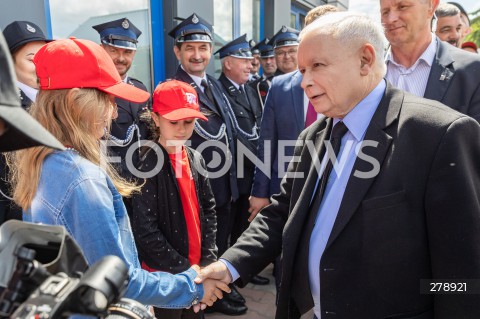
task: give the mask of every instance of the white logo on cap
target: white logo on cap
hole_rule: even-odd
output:
[[[186,99],[189,104],[197,104],[197,99],[195,95],[195,94],[190,93],[186,92],[185,95],[186,95]]]
[[[28,24],[26,24],[26,28],[29,32],[34,33],[36,32],[36,29],[30,25]]]
[[[123,24],[121,24],[124,29],[128,29],[129,27],[129,23],[127,19],[126,19],[121,23]]]
[[[197,24],[199,21],[198,17],[194,14],[192,18],[192,22],[195,24]]]
[[[287,27],[286,26],[282,26],[281,32],[283,33],[287,32]]]

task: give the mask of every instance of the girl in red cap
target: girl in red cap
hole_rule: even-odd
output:
[[[149,97],[148,93],[125,83],[121,80],[110,57],[99,45],[90,41],[71,38],[48,43],[38,51],[34,58],[40,89],[37,99],[31,109],[31,115],[68,148],[64,151],[57,151],[41,146],[21,151],[16,154],[14,176],[14,200],[24,209],[24,220],[34,222],[64,226],[81,247],[88,263],[92,264],[107,255],[116,255],[126,263],[129,269],[129,280],[125,296],[148,305],[171,308],[186,308],[201,302],[212,304],[221,294],[221,290],[230,291],[224,283],[214,281],[202,286],[194,283],[197,268],[190,268],[177,275],[160,272],[148,272],[141,268],[128,216],[122,199],[140,188],[120,178],[108,161],[101,145],[101,139],[109,129],[110,122],[116,115],[115,96],[138,103],[146,101]]]
[[[140,171],[147,175],[141,193],[133,195],[133,208],[132,227],[143,268],[152,271],[163,271],[176,274],[186,270],[192,265],[197,264],[205,266],[217,260],[217,250],[215,242],[216,226],[215,200],[206,173],[205,163],[200,153],[184,145],[193,133],[196,119],[208,120],[199,110],[196,91],[187,83],[175,80],[169,80],[158,85],[153,94],[153,111],[150,118],[152,130],[152,143],[144,148],[141,162]],[[156,317],[164,319],[203,318],[203,313],[195,313],[190,309],[179,310],[154,308]]]

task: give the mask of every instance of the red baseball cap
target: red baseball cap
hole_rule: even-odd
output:
[[[159,84],[155,89],[153,95],[153,104],[152,108],[154,112],[159,114],[168,120],[173,121],[183,120],[189,118],[197,118],[208,121],[205,115],[200,112],[197,93],[193,87],[187,83],[176,80],[169,80]]]
[[[101,46],[89,40],[77,39],[73,37],[69,39],[58,40],[45,44],[35,55],[33,61],[36,67],[36,71],[41,90],[51,90],[75,88],[95,88],[104,92],[129,101],[137,103],[142,103],[149,99],[149,93],[123,82],[118,73],[111,58]]]

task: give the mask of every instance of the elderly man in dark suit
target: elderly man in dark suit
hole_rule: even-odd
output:
[[[343,12],[330,14],[320,18],[302,31],[298,54],[299,70],[303,75],[302,86],[316,110],[326,115],[300,134],[295,151],[297,158],[290,163],[287,176],[282,180],[281,193],[273,196],[272,204],[264,208],[236,244],[223,255],[221,260],[204,269],[197,282],[208,276],[245,285],[251,276],[282,252],[282,274],[276,318],[298,318],[313,308],[315,318],[367,319],[376,318],[476,318],[480,312],[480,295],[474,293],[441,294],[449,289],[430,290],[434,283],[448,283],[448,287],[480,278],[480,198],[480,142],[471,136],[480,136],[480,127],[476,121],[438,102],[417,97],[394,88],[384,79],[385,69],[383,58],[383,29],[366,16]]]
[[[480,57],[463,51],[442,41],[431,32],[430,23],[440,0],[413,0],[407,7],[402,1],[390,0],[380,0],[381,14],[381,19],[385,29],[385,34],[391,46],[386,58],[387,66],[387,78],[393,85],[416,95],[439,101],[456,110],[472,117],[480,122],[480,77],[478,76],[480,68]]]

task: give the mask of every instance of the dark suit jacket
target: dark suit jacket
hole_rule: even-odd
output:
[[[135,103],[119,98],[115,98],[115,101],[118,107],[118,117],[112,121],[110,134],[115,137],[122,140],[126,138],[129,127],[134,123],[138,125],[140,130],[140,138],[144,140],[148,139],[147,135],[148,129],[148,125],[145,123],[139,120],[141,112],[146,110],[148,102],[142,103]],[[113,156],[119,156],[122,160],[120,167],[120,174],[125,178],[129,179],[133,177],[127,168],[125,159],[129,146],[133,145],[138,139],[138,132],[136,132],[133,141],[128,145],[124,147],[111,146],[109,149]],[[136,79],[129,77],[128,76],[127,83],[140,89],[147,91],[147,89],[143,83]],[[133,154],[133,164],[137,165],[139,160],[138,151]]]
[[[241,131],[250,134],[259,132],[262,115],[262,108],[261,103],[253,88],[246,84],[244,86],[245,94],[242,94],[222,72],[219,81],[233,111],[230,115],[235,117],[234,126],[237,122],[239,127],[235,127],[237,134],[237,151],[239,141],[250,150],[255,155],[259,139],[253,140],[244,135]],[[237,169],[243,169],[243,178],[237,178],[238,191],[240,195],[250,195],[255,167],[254,163],[247,158],[244,158],[244,163],[243,167]]]
[[[435,59],[433,62],[424,97],[430,99],[439,101],[462,113],[466,114],[480,121],[480,56],[465,51],[457,48],[437,38],[437,49]]]
[[[455,319],[478,318],[480,311],[480,295],[436,295],[420,294],[420,279],[433,278],[480,279],[480,139],[480,127],[476,121],[437,102],[416,97],[388,86],[366,132],[365,141],[379,142],[377,147],[366,147],[362,150],[367,159],[357,158],[347,185],[337,217],[320,262],[322,319],[428,318]],[[238,271],[241,277],[238,281],[241,286],[280,254],[282,271],[276,318],[297,318],[313,306],[306,270],[308,260],[299,260],[298,250],[309,212],[309,205],[318,176],[307,148],[300,143],[312,140],[318,152],[313,157],[318,159],[323,157],[325,133],[333,120],[325,118],[313,124],[300,135],[295,154],[300,160],[289,165],[289,172],[304,173],[304,178],[283,178],[281,193],[272,197],[272,204],[263,209],[235,245],[223,255]],[[355,172],[371,172],[373,161],[379,162],[381,168],[378,174],[369,178],[354,177]]]
[[[204,131],[215,136],[219,131],[223,123],[226,127],[226,137],[222,138],[219,142],[229,146],[230,156],[235,155],[235,132],[230,120],[226,106],[226,101],[220,86],[216,79],[207,74],[207,78],[215,100],[215,105],[211,102],[203,91],[199,88],[191,77],[179,66],[174,77],[176,79],[190,84],[196,90],[199,99],[200,109],[208,119],[207,122],[199,120],[198,123]],[[219,177],[213,178],[209,176],[217,207],[222,206],[229,202],[238,198],[238,191],[236,177],[236,169],[235,162],[231,161],[230,169],[226,173]],[[208,167],[210,163],[215,163],[214,171],[226,165],[228,160],[225,155],[225,149],[221,150],[215,146],[211,146],[204,149],[201,153]],[[199,134],[201,134],[196,128],[191,138],[191,148],[196,149],[203,143],[209,140]],[[220,155],[219,161],[214,160],[214,154]]]
[[[262,170],[256,167],[252,195],[258,197],[268,197],[279,192],[282,176],[279,176],[279,141],[295,141],[305,125],[304,118],[304,92],[300,85],[302,80],[301,72],[296,71],[290,73],[274,77],[265,104],[260,131],[260,136],[257,156],[263,163],[265,160],[265,149],[270,159],[270,170],[271,178],[266,175]],[[293,155],[293,146],[287,146],[284,154],[288,157]],[[286,158],[281,164],[285,171],[291,158]],[[271,148],[266,147],[265,141],[270,141]]]

